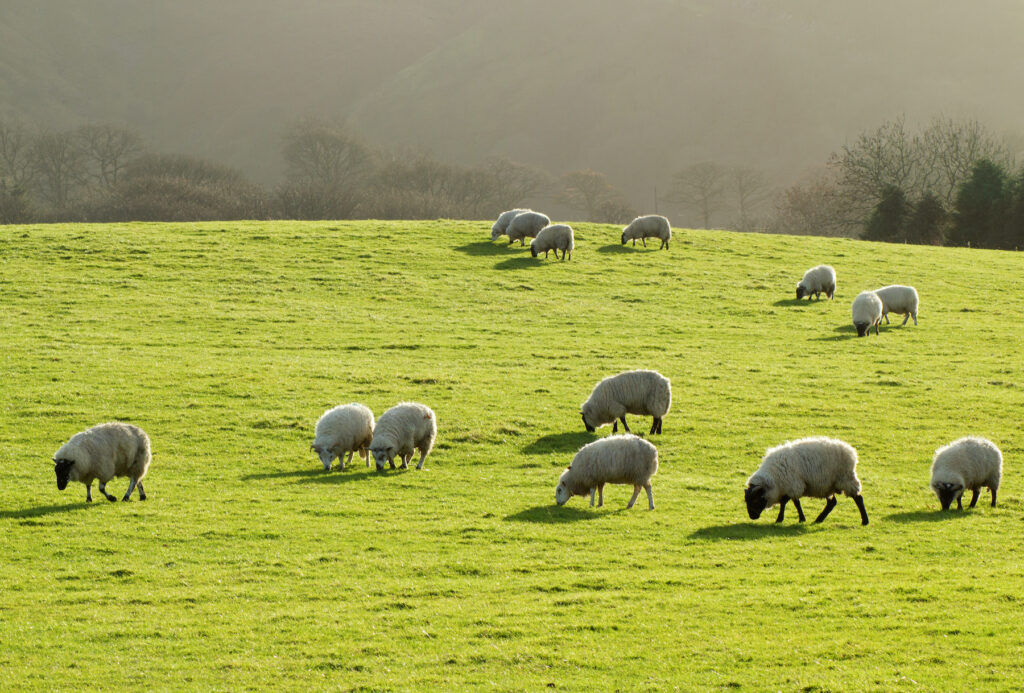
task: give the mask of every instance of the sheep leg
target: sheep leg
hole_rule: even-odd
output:
[[[825,506],[814,522],[815,523],[821,523],[829,514],[837,504],[837,501],[834,495],[827,497]]]
[[[914,325],[917,326],[917,313],[913,314]]]
[[[632,239],[632,246],[635,247],[635,243],[636,239],[637,238]]]
[[[143,485],[140,480],[137,484],[139,500],[141,501],[145,501],[147,497],[144,490]]]
[[[992,507],[996,507],[996,499],[997,489],[995,488],[990,487],[991,494],[992,498],[991,505]]]
[[[402,462],[401,467],[403,469],[408,469],[408,463],[411,459],[413,453],[411,453],[401,455]]]
[[[972,499],[969,505],[969,508],[975,508],[978,498],[980,494],[980,488],[972,489]]]
[[[91,480],[86,486],[87,491],[87,495],[86,502],[91,502],[93,501],[91,491]]]
[[[626,420],[624,414],[620,417],[620,418],[623,424],[624,428],[627,433],[631,432],[626,422]]]
[[[802,507],[798,498],[793,498],[792,502],[798,513],[799,522],[804,523],[806,519],[804,514],[802,510]]]
[[[126,502],[130,500],[130,497],[135,488],[137,484],[137,480],[131,477],[128,488],[125,494],[122,499],[122,502]]]
[[[613,434],[617,433],[618,420],[614,420],[613,423],[613,428],[612,432]]]
[[[650,431],[650,435],[657,434],[661,432],[661,417],[653,417],[651,430]]]
[[[862,521],[862,525],[867,525],[869,522],[862,496],[858,494],[853,497],[853,499],[857,506],[861,516]]]
[[[905,326],[907,322],[910,318],[911,317],[909,313],[905,316],[903,323],[902,321],[901,326]]]
[[[663,430],[663,421],[662,417],[658,417],[658,429],[656,433],[661,434]]]
[[[425,460],[426,454],[427,453],[421,450],[421,456],[416,468],[418,470],[422,469]],[[411,460],[411,456],[410,454],[410,458]]]
[[[603,507],[603,491],[604,483],[597,485],[597,492],[598,498],[597,507]]]
[[[109,502],[114,502],[118,499],[116,497],[108,493],[107,493],[104,482],[99,483],[99,490]]]
[[[595,501],[595,499],[596,487],[594,487],[590,489],[590,507],[594,507]]]
[[[388,458],[388,461],[391,469],[396,469],[396,466],[394,462],[394,458]]]
[[[784,495],[780,499],[780,509],[777,518],[775,522],[779,523],[783,522],[784,518],[784,514],[786,505],[790,499],[789,497]]]
[[[890,324],[890,323],[887,312],[883,312],[883,318],[885,319],[886,323],[886,324]]]
[[[962,503],[962,494],[961,492],[961,496],[958,496],[957,501],[957,509],[962,511],[963,510]]]
[[[646,244],[645,237],[641,237],[642,244],[646,249]]]
[[[662,249],[663,249],[668,247],[668,241],[666,240],[662,240],[659,250]]]
[[[653,495],[651,482],[650,484],[649,480],[644,487],[646,491],[648,497],[649,505],[649,511],[654,509]]]
[[[627,505],[627,509],[632,508],[635,502],[638,497],[642,487],[638,485],[634,485],[634,492],[628,504]]]

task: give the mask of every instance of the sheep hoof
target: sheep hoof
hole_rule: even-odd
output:
[[[130,497],[126,495],[120,500],[123,502],[130,502]]]
[[[118,499],[114,496],[109,494],[104,495],[108,501],[111,502],[116,502],[117,500]]]
[[[139,496],[139,500],[141,501],[145,501],[147,498],[148,497],[144,494],[140,494]]]

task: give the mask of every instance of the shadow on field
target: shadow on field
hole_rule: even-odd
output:
[[[495,269],[521,269],[529,267],[535,267],[539,266],[538,260],[529,255],[522,257],[515,257],[499,262],[495,265]]]
[[[554,452],[574,452],[584,445],[598,439],[597,434],[582,431],[580,432],[569,432],[545,435],[525,446],[522,451],[528,454],[544,454]]]
[[[408,469],[403,469],[399,467],[393,470],[388,468],[383,472],[377,472],[375,467],[368,468],[360,467],[359,471],[354,471],[350,468],[345,471],[322,472],[317,475],[302,479],[300,483],[337,484],[364,480],[370,478],[387,478],[405,474],[415,470],[413,465]],[[424,469],[419,471],[428,471]]]
[[[95,505],[102,505],[98,503],[91,504],[83,502],[60,505],[52,505],[40,506],[18,510],[10,510],[0,511],[0,519],[21,519],[37,517],[58,513],[82,510]]]
[[[572,522],[582,520],[596,519],[608,513],[595,512],[595,510],[585,510],[569,507],[562,507],[552,504],[527,509],[511,515],[506,516],[502,519],[506,521],[544,523],[550,524]]]
[[[886,520],[902,523],[925,522],[936,522],[953,521],[968,516],[969,512],[952,510],[948,511],[944,511],[939,508],[934,510],[902,512],[893,514],[886,516]]]
[[[239,480],[246,481],[250,481],[280,478],[303,477],[311,477],[329,474],[321,469],[313,468],[298,470],[294,470],[275,472],[244,474]]]
[[[475,243],[471,243],[453,248],[455,250],[471,256],[490,256],[501,255],[506,253],[507,243],[499,244],[496,242],[483,241]]]
[[[746,540],[759,539],[767,537],[790,536],[801,535],[807,531],[806,523],[800,523],[777,525],[773,523],[767,524],[747,522],[748,523],[731,524],[701,528],[688,535],[691,539],[718,540]]]
[[[814,338],[814,341],[839,341],[852,338],[857,339],[857,334],[855,326],[851,323],[847,323],[834,328],[835,335],[831,336],[826,336]],[[873,329],[869,336],[875,336]],[[885,328],[880,331],[884,332]]]
[[[597,247],[597,252],[610,254],[614,253],[625,254],[623,253],[635,252],[631,246],[619,244],[609,244],[598,248]],[[641,245],[636,249],[641,251],[646,250]],[[660,241],[658,241],[659,245]]]
[[[809,301],[805,298],[800,299],[792,298],[787,299],[782,299],[777,301],[772,305],[781,307],[788,306],[797,306],[810,305],[814,303],[827,303],[827,301],[817,301],[813,300]]]

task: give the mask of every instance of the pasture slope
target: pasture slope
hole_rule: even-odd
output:
[[[577,224],[577,250],[569,262],[530,259],[528,250],[488,241],[490,221],[30,225],[0,228],[0,470],[0,690],[146,689],[861,690],[1017,689],[1024,675],[1020,649],[1024,634],[1024,406],[1024,254],[878,244],[847,240],[676,230],[670,251],[619,246],[620,227]],[[673,408],[664,421],[653,511],[624,509],[630,489],[610,486],[598,511],[579,498],[555,508],[554,483],[577,449],[595,437],[584,433],[578,407],[601,376],[637,367],[655,368],[673,380]],[[817,433],[839,437],[857,447],[870,525],[861,528],[855,505],[845,497],[823,525],[774,524],[772,509],[755,524],[746,518],[742,488],[768,446]],[[347,472],[325,473],[309,447],[316,419],[329,405],[358,400],[379,414],[400,400],[422,400],[437,411],[440,435],[424,469],[376,474],[357,461]],[[137,423],[153,438],[147,502],[85,504],[81,483],[58,493],[49,456],[75,431],[113,418]],[[999,444],[1007,461],[998,507],[942,514],[927,484],[935,447],[972,432]],[[849,303],[861,289],[912,283],[921,293],[920,326],[883,325],[880,337],[855,338]],[[839,272],[835,301],[794,301],[794,287],[805,269],[824,261]],[[813,519],[824,501],[806,500],[805,511]],[[630,425],[646,433],[651,421],[629,416]]]

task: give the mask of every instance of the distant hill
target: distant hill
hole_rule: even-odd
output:
[[[60,128],[92,120],[128,123],[160,149],[197,154],[239,166],[259,181],[273,182],[280,173],[279,137],[292,120],[309,115],[343,118],[376,144],[418,146],[441,158],[470,164],[495,153],[542,166],[556,174],[586,166],[603,171],[642,208],[676,168],[705,159],[763,167],[784,183],[858,132],[905,112],[910,124],[940,114],[976,117],[997,131],[1016,127],[1024,96],[1018,85],[1019,56],[1013,54],[1024,30],[1024,4],[1006,2],[936,3],[925,0],[889,3],[639,0],[630,4],[574,0],[490,3],[465,0],[303,1],[235,0],[140,3],[129,0],[16,0],[0,4],[0,115]]]

